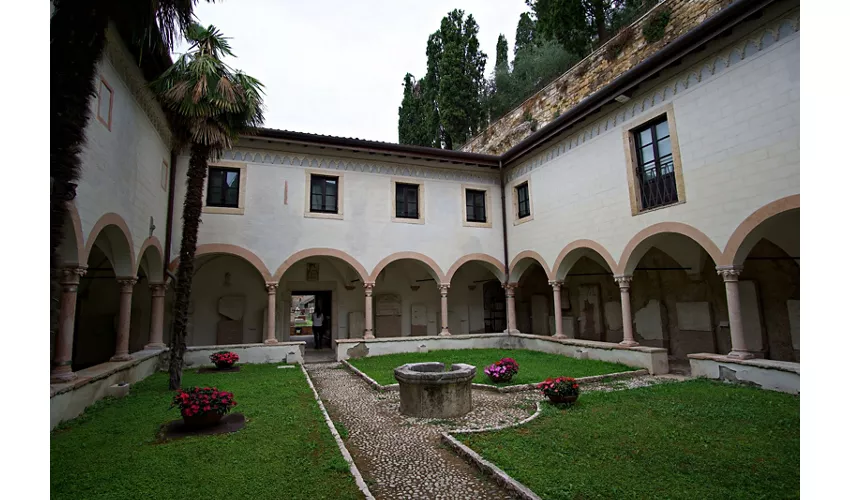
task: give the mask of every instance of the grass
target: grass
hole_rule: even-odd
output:
[[[273,365],[242,365],[242,372],[198,375],[192,371],[184,371],[184,386],[207,385],[233,392],[238,405],[234,411],[243,413],[247,419],[246,427],[233,434],[193,437],[157,444],[155,436],[161,423],[180,418],[177,409],[168,410],[173,392],[167,390],[167,374],[158,373],[133,386],[127,398],[102,400],[89,408],[83,416],[62,425],[51,433],[51,499],[106,499],[239,498],[270,499],[289,498],[312,499],[363,498],[325,422],[301,370],[282,370]]]
[[[426,353],[404,353],[354,359],[348,361],[383,386],[397,383],[392,372],[395,368],[407,363],[420,362],[467,363],[477,367],[476,383],[501,386],[524,384],[541,382],[549,377],[568,376],[575,378],[635,370],[637,369],[622,364],[591,360],[582,360],[559,355],[533,351],[514,349],[467,349],[435,351]],[[495,384],[484,374],[484,368],[504,357],[510,357],[516,360],[520,368],[518,373],[510,382]]]
[[[456,436],[462,441],[543,498],[552,499],[662,498],[669,499],[767,499],[800,498],[799,397],[786,394],[704,380],[694,380],[607,393],[597,392],[583,394],[575,407],[563,409],[546,404],[540,417],[525,426],[489,433]]]

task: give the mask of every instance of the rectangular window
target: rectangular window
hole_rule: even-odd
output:
[[[633,132],[636,150],[636,158],[638,163],[636,171],[640,192],[641,208],[645,210],[678,202],[671,137],[666,114],[638,129]]]
[[[485,201],[486,191],[481,190],[466,189],[466,218],[467,222],[483,223],[487,223],[486,214],[486,206]]]
[[[338,213],[338,184],[339,178],[335,176],[310,175],[310,211],[320,213]]]
[[[209,174],[206,205],[212,207],[216,207],[239,208],[240,175],[240,169],[236,168],[210,167]]]
[[[526,182],[516,186],[517,206],[517,214],[518,220],[529,216],[531,212],[530,210],[529,195],[528,183]]]
[[[105,80],[101,77],[99,81],[97,99],[97,117],[99,121],[105,125],[107,129],[111,131],[111,124],[113,100],[113,90]]]
[[[396,218],[419,219],[419,185],[415,184],[396,183]]]

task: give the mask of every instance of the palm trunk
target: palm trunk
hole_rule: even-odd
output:
[[[194,259],[197,247],[198,231],[201,217],[204,182],[207,174],[207,164],[210,150],[207,146],[195,144],[191,146],[191,154],[187,176],[187,189],[183,205],[181,245],[176,279],[174,312],[170,350],[169,377],[169,389],[174,390],[181,388],[183,359],[186,349],[186,328],[194,267]]]
[[[80,178],[80,154],[85,141],[85,131],[90,115],[90,98],[96,94],[95,80],[96,66],[102,54],[105,44],[108,19],[106,7],[108,3],[103,0],[89,0],[67,1],[57,0],[53,3],[56,9],[51,20],[51,46],[50,53],[51,67],[50,174],[53,182],[50,197],[50,215],[51,315],[50,330],[52,339],[58,326],[59,296],[59,275],[60,257],[57,251],[63,237],[62,230],[68,215],[67,203],[75,197],[75,182]]]

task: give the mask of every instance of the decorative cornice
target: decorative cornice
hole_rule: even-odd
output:
[[[227,150],[221,155],[221,160],[296,166],[314,169],[323,169],[343,171],[350,171],[383,175],[407,177],[497,185],[499,181],[498,174],[486,175],[481,173],[458,170],[441,169],[412,165],[405,165],[380,162],[367,162],[360,160],[354,160],[316,157],[309,155],[285,154],[244,150]]]
[[[170,149],[172,144],[172,134],[166,117],[159,103],[151,90],[140,69],[118,33],[115,25],[110,22],[104,54],[106,59],[119,75],[124,85],[129,89],[136,104],[141,108],[164,143],[166,147]]]
[[[800,10],[796,9],[784,14],[767,23],[712,55],[702,60],[655,89],[634,100],[634,104],[622,107],[604,116],[593,123],[575,132],[568,137],[509,171],[506,176],[507,183],[525,175],[567,152],[606,132],[619,126],[638,115],[671,99],[676,95],[698,85],[707,79],[764,50],[780,41],[798,33],[800,28]]]

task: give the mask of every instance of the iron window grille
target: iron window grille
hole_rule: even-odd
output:
[[[466,218],[467,222],[486,223],[485,191],[468,189],[466,192]]]
[[[672,150],[672,140],[670,136],[669,125],[665,114],[657,119],[637,129],[633,133],[635,139],[637,162],[636,172],[640,189],[640,199],[642,210],[646,210],[679,202],[677,191]]]
[[[396,183],[396,218],[419,219],[418,207],[419,185],[415,184]]]
[[[530,211],[529,194],[528,183],[526,182],[516,187],[517,198],[518,218],[521,219],[529,216],[531,212]]]
[[[209,174],[207,196],[207,206],[218,207],[238,208],[239,204],[240,178],[240,168],[209,167]]]
[[[339,177],[333,176],[311,175],[311,192],[310,211],[321,213],[338,213],[338,189]]]

